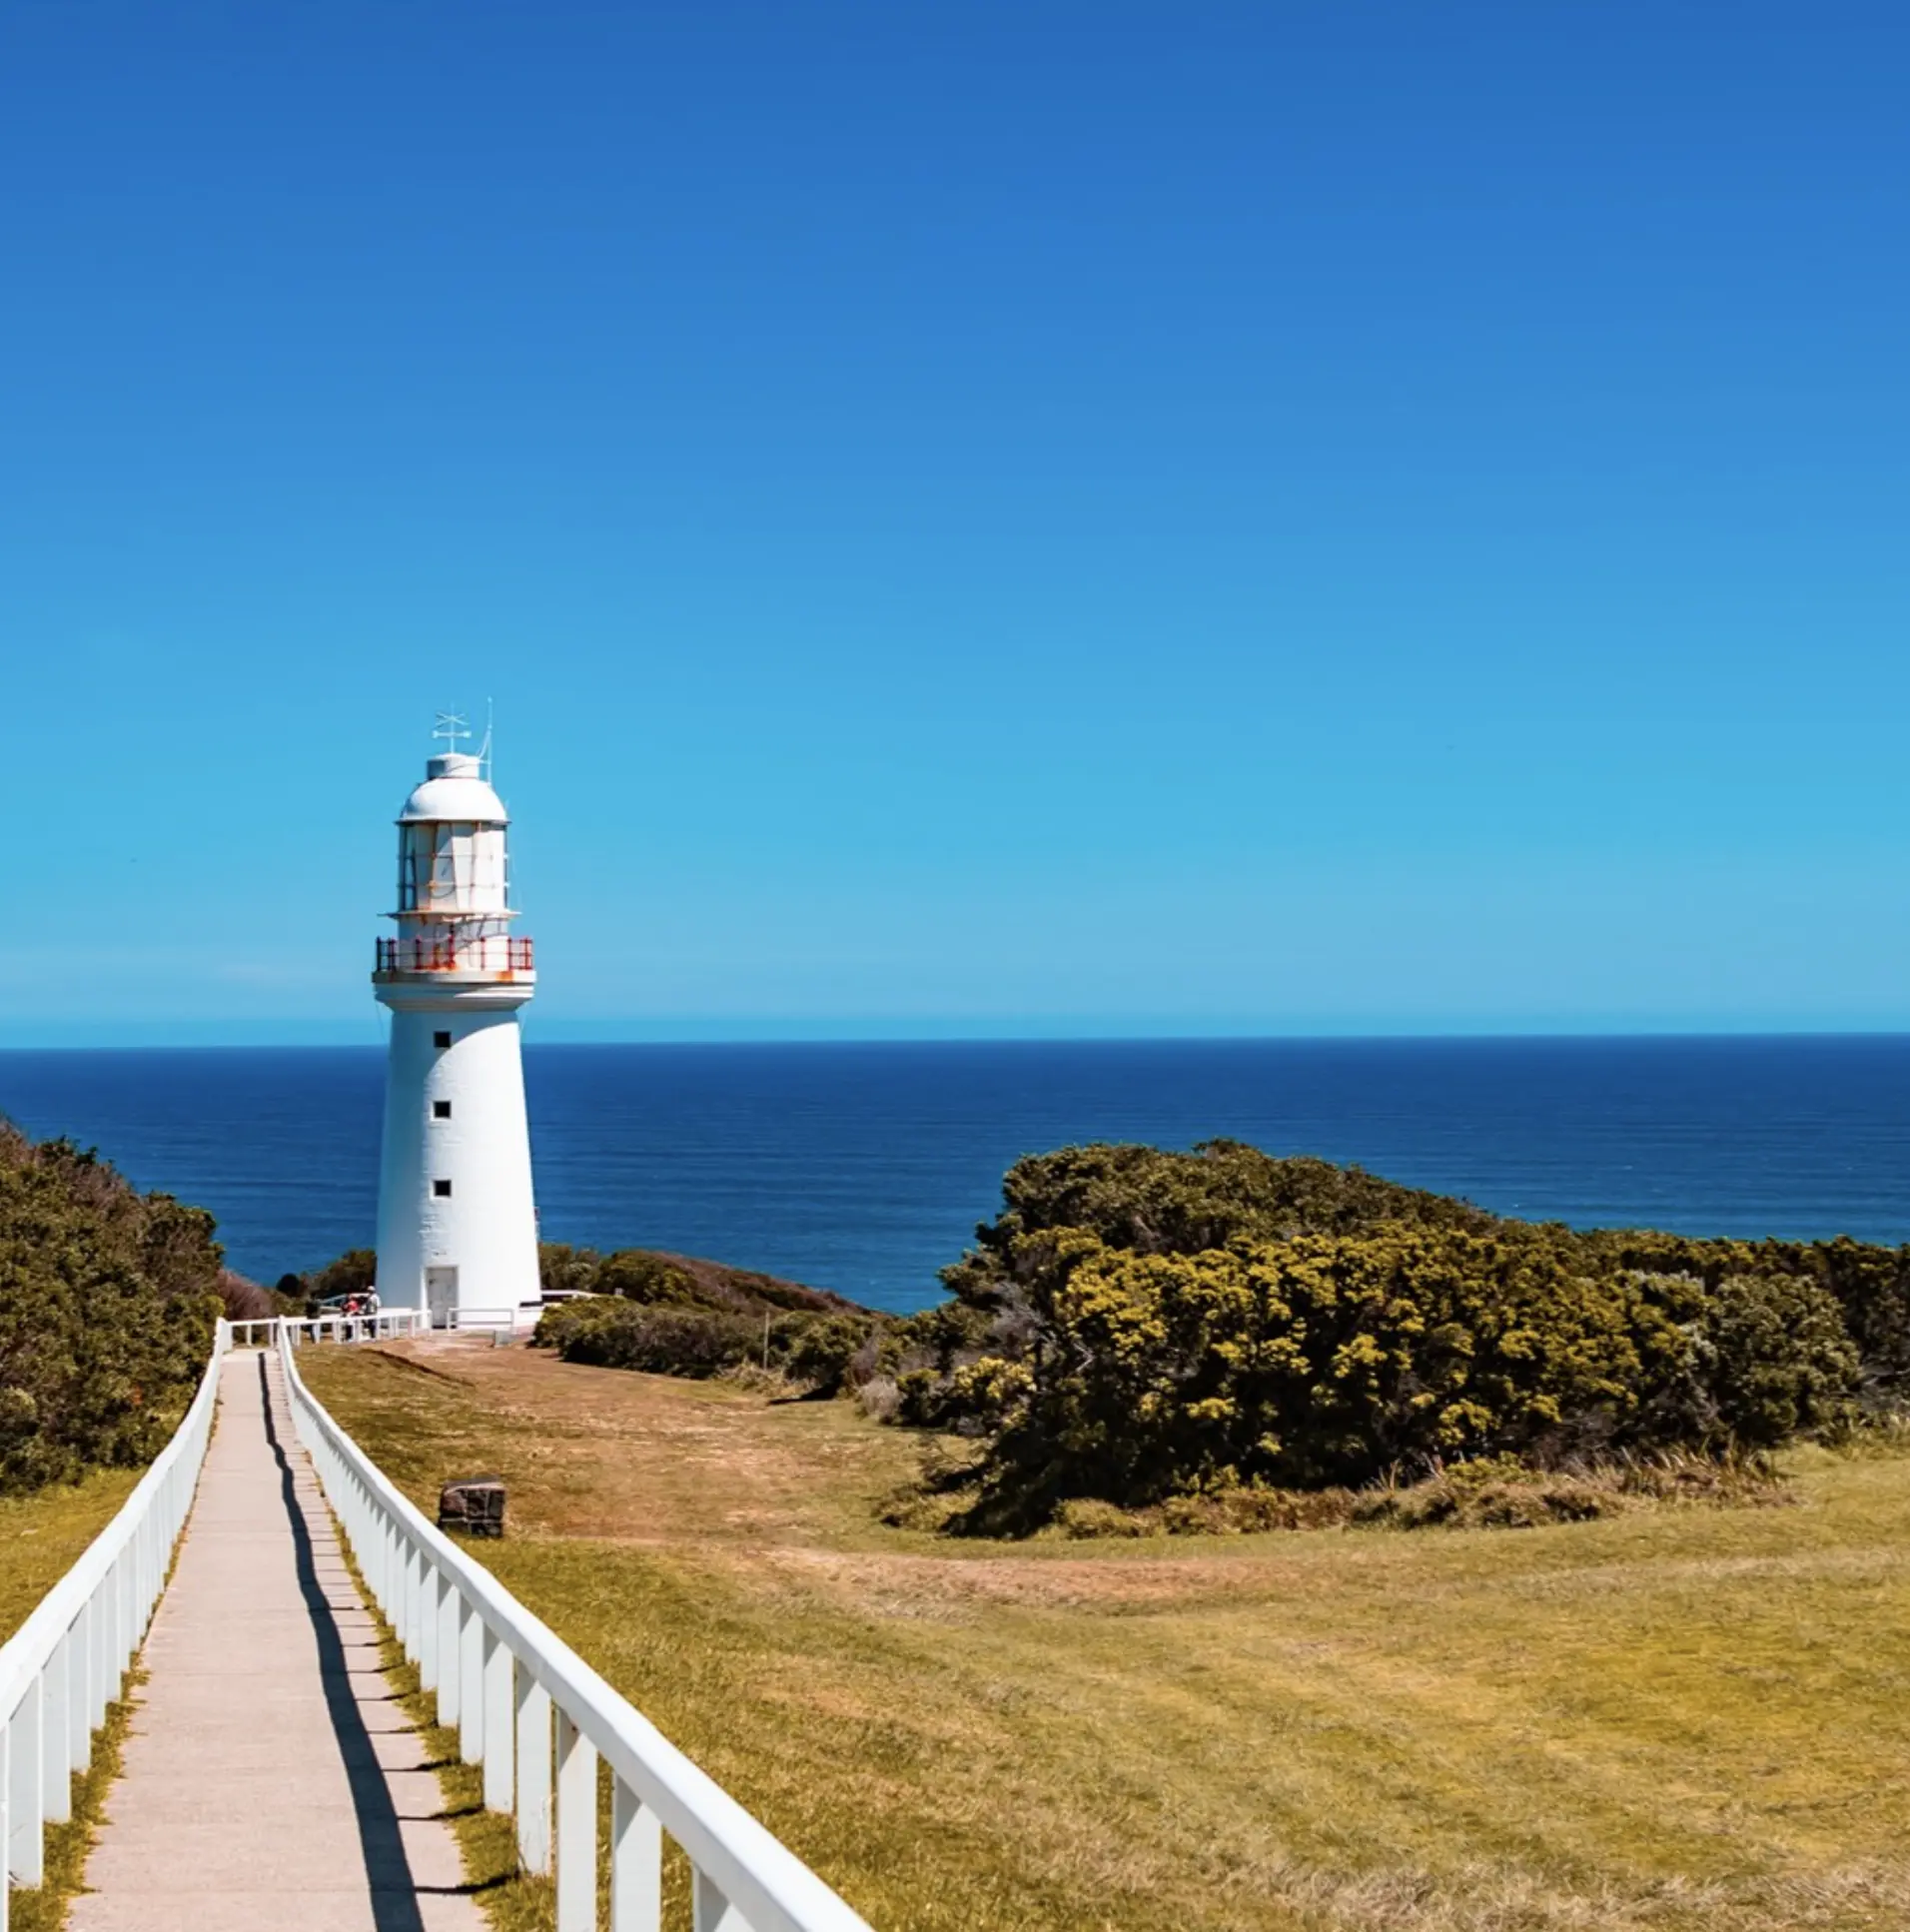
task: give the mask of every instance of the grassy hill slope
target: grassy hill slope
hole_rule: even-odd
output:
[[[511,1537],[476,1553],[884,1932],[1524,1932],[1524,1928],[1729,1932],[1910,1923],[1910,1459],[1793,1450],[1789,1507],[1664,1509],[1523,1533],[1328,1531],[1128,1543],[948,1541],[880,1525],[877,1501],[913,1471],[918,1443],[839,1404],[769,1404],[733,1388],[564,1365],[540,1353],[429,1347],[390,1353],[309,1351],[300,1366],[343,1424],[424,1503],[444,1477],[494,1467],[511,1485]]]

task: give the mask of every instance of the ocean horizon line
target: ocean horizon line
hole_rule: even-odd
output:
[[[1177,1032],[1167,1031],[940,1033],[585,1034],[527,1028],[525,1049],[639,1048],[665,1050],[790,1048],[794,1049],[1119,1047],[1438,1045],[1687,1043],[1768,1041],[1875,1042],[1910,1039],[1910,1025],[1832,1026],[1787,1025],[1750,1026],[1506,1027],[1480,1029],[1399,1029]],[[143,1032],[129,1037],[0,1039],[0,1055],[48,1053],[147,1053],[384,1051],[384,1035],[346,1037],[342,1028],[338,1035],[156,1038]]]

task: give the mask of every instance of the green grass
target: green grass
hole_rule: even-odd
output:
[[[78,1484],[56,1484],[26,1496],[0,1496],[0,1640],[8,1638],[111,1519],[136,1484],[142,1470],[104,1470],[91,1473]]]
[[[313,1352],[301,1362],[316,1392],[387,1469],[424,1501],[444,1478],[496,1467],[511,1486],[512,1534],[476,1553],[701,1764],[885,1932],[1247,1932],[1645,1927],[1677,1932],[1904,1926],[1910,1906],[1910,1459],[1796,1456],[1793,1507],[1661,1509],[1535,1530],[1315,1531],[1111,1542],[952,1543],[880,1525],[874,1503],[913,1461],[910,1439],[863,1423],[846,1404],[771,1404],[726,1390],[562,1365],[518,1352],[422,1352],[412,1368],[381,1352]]]

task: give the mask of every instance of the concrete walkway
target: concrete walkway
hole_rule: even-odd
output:
[[[315,1478],[293,1435],[274,1357],[245,1351],[223,1365],[217,1425],[177,1565],[143,1652],[149,1680],[139,1694],[121,1777],[107,1797],[107,1821],[69,1918],[72,1932],[482,1932],[484,1921],[465,1882],[437,1775],[379,1671],[373,1621],[346,1568]]]

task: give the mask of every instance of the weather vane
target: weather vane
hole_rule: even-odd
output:
[[[437,721],[432,734],[436,738],[443,738],[446,742],[448,752],[456,750],[457,739],[469,739],[472,734],[465,715],[452,711],[437,713]]]

